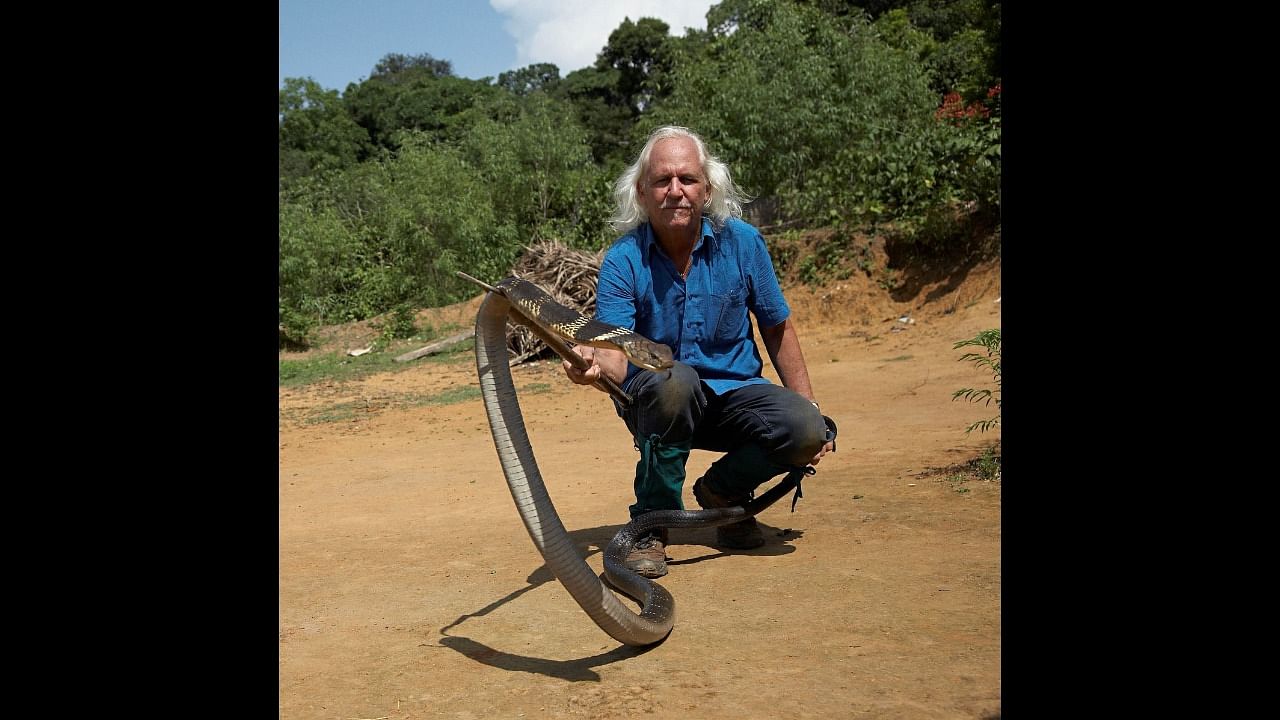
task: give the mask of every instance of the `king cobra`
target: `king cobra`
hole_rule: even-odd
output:
[[[671,349],[630,331],[593,320],[554,301],[547,293],[525,280],[511,276],[492,286],[458,271],[457,275],[488,290],[477,315],[475,353],[481,392],[502,470],[519,514],[533,542],[549,568],[589,617],[605,632],[625,645],[642,646],[658,643],[670,634],[675,622],[675,600],[664,587],[626,567],[624,560],[639,539],[655,528],[696,528],[726,525],[757,514],[798,485],[805,470],[792,471],[781,482],[746,505],[698,511],[662,510],[641,514],[619,530],[603,554],[604,575],[597,577],[576,549],[557,514],[539,472],[524,424],[510,371],[506,337],[506,321],[526,326],[573,366],[585,371],[591,365],[573,350],[569,342],[621,350],[632,363],[652,372],[664,372],[673,365]],[[598,384],[625,406],[632,400],[605,375]],[[641,604],[638,614],[622,603],[606,586],[605,581]],[[829,437],[834,438],[834,424],[829,421]]]

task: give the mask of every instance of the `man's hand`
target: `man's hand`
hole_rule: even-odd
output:
[[[607,393],[604,383],[595,384],[607,377],[618,385],[622,385],[627,373],[627,357],[621,351],[607,348],[596,348],[585,344],[575,346],[572,350],[591,364],[585,371],[580,371],[567,361],[562,361],[562,366],[570,380],[579,385],[591,385]]]
[[[589,362],[591,366],[584,371],[576,368],[567,360],[562,360],[562,365],[569,379],[579,385],[592,385],[599,380],[602,374],[602,369],[596,359],[597,348],[587,345],[577,345],[572,350]]]
[[[811,465],[817,465],[825,454],[834,450],[834,440],[825,443],[818,453],[810,462]]]
[[[837,429],[834,420],[824,414],[823,419],[824,423],[827,427],[827,433],[830,439],[825,442],[823,446],[810,462],[810,466],[818,464],[823,456],[827,453],[835,450],[835,441],[837,433]],[[814,402],[816,409],[818,403]]]

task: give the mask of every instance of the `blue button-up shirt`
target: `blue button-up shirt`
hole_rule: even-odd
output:
[[[718,230],[704,217],[701,236],[693,248],[688,278],[684,279],[658,243],[647,221],[613,243],[603,261],[598,277],[596,318],[603,322],[633,330],[672,349],[676,359],[693,367],[716,395],[748,384],[769,383],[761,374],[763,366],[748,317],[748,309],[762,328],[774,327],[790,315],[761,232],[743,220],[731,219]],[[628,363],[627,381],[642,370]]]

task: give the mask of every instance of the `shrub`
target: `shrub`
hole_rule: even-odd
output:
[[[991,371],[996,386],[994,390],[987,388],[963,388],[953,393],[953,401],[962,397],[971,402],[982,402],[988,406],[993,400],[997,407],[997,413],[994,417],[973,423],[966,430],[966,434],[977,428],[983,433],[1000,423],[1001,389],[1001,332],[998,328],[983,331],[973,338],[957,342],[952,348],[956,349],[967,346],[977,346],[985,349],[986,353],[968,352],[961,356],[960,361],[970,361],[980,368],[985,368]]]

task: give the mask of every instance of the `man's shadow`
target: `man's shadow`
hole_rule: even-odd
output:
[[[473,612],[464,614],[441,629],[440,646],[447,647],[477,662],[505,670],[535,673],[572,681],[600,681],[600,676],[592,668],[644,654],[662,642],[643,647],[622,645],[607,652],[576,660],[553,660],[510,653],[493,648],[461,635],[450,635],[449,631],[471,618],[484,616],[547,582],[556,580],[549,568],[544,563],[528,576],[526,585]],[[803,531],[787,528],[784,534],[781,529],[759,523],[767,544],[757,549],[734,551],[734,554],[759,555],[782,555],[794,552],[795,548],[786,542],[803,536]],[[623,525],[609,525],[569,531],[570,538],[577,547],[585,548],[584,559],[603,551]],[[713,545],[715,528],[692,529],[672,529],[671,534],[672,544]],[[668,562],[669,566],[694,564],[722,557],[730,553],[713,550],[707,554],[682,560]]]

